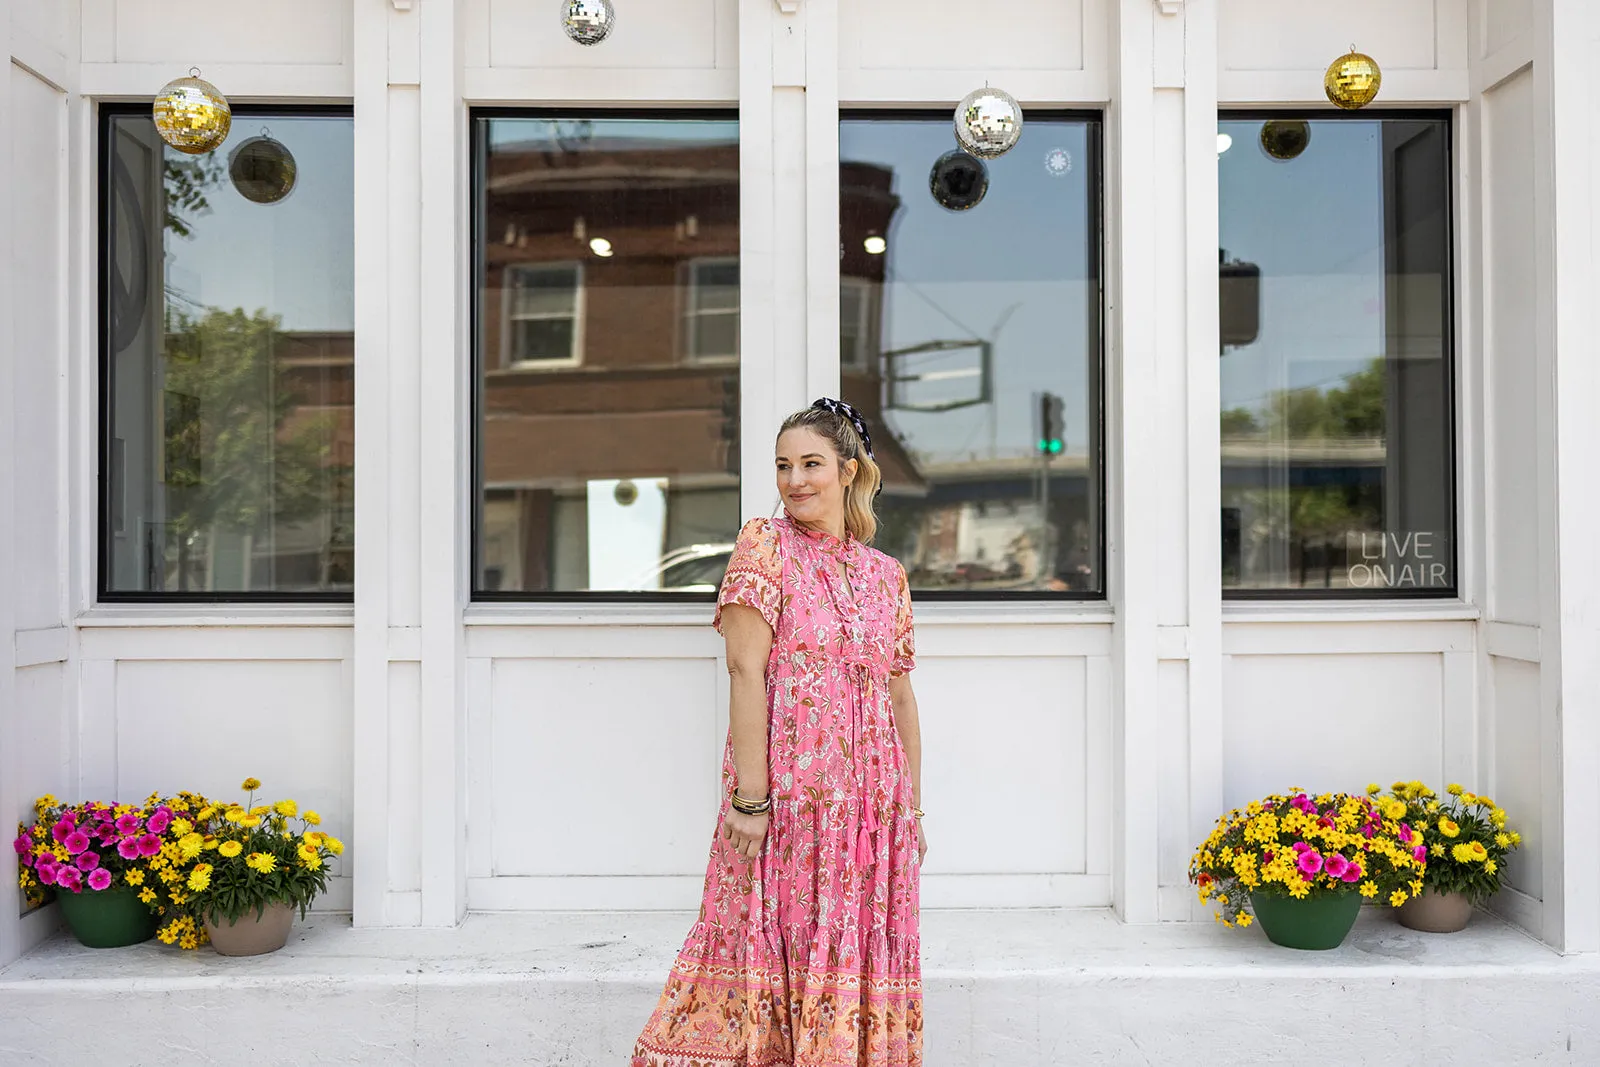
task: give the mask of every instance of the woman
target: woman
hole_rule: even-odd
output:
[[[745,524],[722,585],[714,624],[725,638],[731,683],[730,734],[723,765],[724,801],[698,916],[633,1054],[632,1067],[908,1067],[922,1064],[918,878],[926,843],[920,823],[920,730],[910,679],[915,649],[906,573],[895,560],[866,546],[877,528],[871,505],[880,482],[865,421],[852,406],[826,398],[785,420],[776,445],[777,484],[786,515]]]

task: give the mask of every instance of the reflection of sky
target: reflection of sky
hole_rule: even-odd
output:
[[[1229,349],[1220,361],[1223,409],[1245,407],[1260,410],[1272,390],[1307,386],[1336,387],[1385,351],[1385,276],[1382,136],[1378,120],[1324,120],[1311,123],[1312,134],[1306,150],[1293,161],[1271,160],[1259,146],[1261,121],[1223,121],[1218,129],[1232,137],[1232,146],[1218,157],[1220,243],[1231,259],[1254,263],[1262,269],[1260,332],[1255,344]]]
[[[1098,317],[1098,282],[1091,276],[1092,182],[1096,161],[1089,159],[1089,130],[1084,121],[1028,117],[1019,145],[989,164],[990,187],[983,202],[967,212],[949,212],[931,200],[927,177],[936,158],[955,147],[949,116],[940,113],[926,119],[846,119],[840,123],[840,161],[892,168],[900,207],[888,235],[883,347],[886,352],[932,341],[994,340],[994,402],[941,413],[886,412],[887,420],[913,450],[932,460],[1035,455],[1035,393],[1044,389],[1063,396],[1068,452],[1085,452],[1092,433],[1090,367],[1098,356],[1094,331]],[[978,366],[977,348],[907,360],[899,372],[954,371]],[[977,380],[960,378],[911,387],[906,395],[917,402],[975,395]],[[1046,155],[1058,147],[1071,154],[1071,171],[1056,177],[1045,166]],[[860,241],[864,235],[845,233],[844,241]]]
[[[264,310],[281,316],[284,330],[353,331],[353,122],[349,116],[235,114],[228,140],[214,155],[221,168],[221,181],[205,190],[209,211],[200,214],[178,211],[194,223],[192,237],[166,234],[166,283],[176,307],[194,313],[201,306],[224,309]],[[274,205],[249,202],[234,189],[226,174],[228,156],[238,144],[260,134],[263,125],[292,152],[298,167],[296,186],[289,196]]]
[[[550,140],[567,148],[578,149],[588,140],[656,142],[680,142],[708,145],[737,143],[738,125],[736,119],[629,119],[587,118],[583,119],[532,117],[518,118],[496,117],[488,120],[487,144],[492,147]]]

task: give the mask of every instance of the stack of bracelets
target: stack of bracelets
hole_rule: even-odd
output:
[[[730,800],[733,809],[742,814],[756,816],[768,814],[771,807],[771,795],[758,802],[747,800],[741,797],[735,789],[731,795]]]

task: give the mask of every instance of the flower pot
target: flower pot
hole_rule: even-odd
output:
[[[213,946],[218,953],[231,956],[251,956],[275,951],[285,944],[295,916],[295,907],[284,903],[274,903],[267,906],[259,918],[253,908],[233,922],[219,917],[205,916],[204,925]]]
[[[159,925],[157,914],[141,901],[133,888],[119,887],[102,891],[84,890],[80,892],[58,891],[55,895],[68,928],[79,942],[90,948],[112,948],[138,944],[153,937]]]
[[[1329,950],[1339,946],[1352,927],[1359,913],[1363,898],[1355,892],[1313,894],[1300,900],[1284,894],[1256,891],[1249,894],[1252,909],[1263,931],[1271,942],[1284,947],[1307,950]]]
[[[1468,897],[1461,893],[1441,892],[1428,887],[1422,895],[1408,900],[1397,909],[1397,917],[1402,926],[1418,931],[1436,933],[1450,933],[1460,931],[1469,923],[1474,909]]]

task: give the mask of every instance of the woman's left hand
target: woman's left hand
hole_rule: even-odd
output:
[[[928,849],[927,839],[922,820],[916,820],[918,836],[918,866],[921,867]]]

